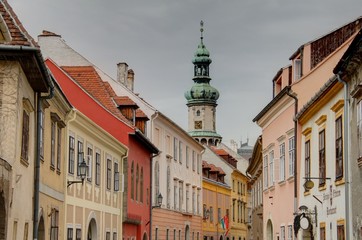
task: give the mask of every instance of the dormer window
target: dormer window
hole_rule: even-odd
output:
[[[301,59],[295,59],[293,63],[294,77],[294,81],[296,81],[300,79],[302,75],[302,64]]]

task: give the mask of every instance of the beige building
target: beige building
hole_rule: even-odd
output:
[[[66,121],[68,133],[67,151],[67,174],[66,172],[67,185],[65,199],[65,219],[66,229],[64,233],[65,237],[73,237],[73,239],[118,239],[122,234],[122,182],[119,173],[124,172],[122,168],[124,159],[127,155],[127,148],[117,140],[94,123],[79,111],[73,110]],[[83,160],[87,163],[88,169],[86,178],[83,183],[79,183],[80,179],[79,174],[80,169],[79,165]],[[77,182],[72,185],[72,181]]]
[[[37,129],[40,125],[37,116],[41,92],[48,96],[51,80],[46,69],[39,49],[33,40],[21,25],[20,21],[6,1],[0,1],[0,8],[0,88],[0,239],[33,239],[33,232],[37,235],[38,201],[38,195],[34,194],[34,179],[37,184],[39,175],[35,174],[34,169],[40,159],[37,149],[39,142],[37,136]]]

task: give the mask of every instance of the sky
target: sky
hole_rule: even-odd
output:
[[[249,140],[249,145],[253,145],[262,131],[252,120],[272,99],[272,80],[280,68],[290,65],[289,57],[302,45],[334,30],[362,15],[362,0],[356,0],[218,0],[63,0],[59,1],[45,0],[7,0],[29,33],[35,40],[44,29],[61,35],[67,44],[112,77],[116,78],[116,63],[126,62],[135,73],[135,91],[144,99],[187,131],[188,115],[184,93],[193,86],[193,65],[191,61],[200,41],[200,21],[204,21],[204,43],[213,62],[210,66],[211,85],[220,91],[216,115],[216,127],[225,144],[229,144],[231,139],[239,143]]]

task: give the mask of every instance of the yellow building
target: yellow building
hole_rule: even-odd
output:
[[[242,173],[236,169],[231,174],[232,181],[231,200],[230,198],[231,204],[231,215],[229,220],[230,224],[230,231],[229,233],[230,239],[241,240],[246,239],[248,232],[248,227],[247,225],[249,221],[248,219],[247,206],[247,197],[248,193],[247,186],[248,178]]]
[[[231,188],[225,183],[224,178],[225,174],[222,169],[212,164],[209,164],[204,160],[202,165],[203,175],[203,224],[202,222],[203,238],[205,240],[219,240],[228,239],[227,236],[229,230],[228,225],[230,224],[225,223],[225,219],[227,222],[230,218],[230,210]],[[221,223],[224,221],[224,224]]]
[[[64,232],[64,216],[65,182],[65,175],[66,167],[65,163],[66,155],[66,131],[65,129],[66,115],[71,109],[70,105],[59,88],[55,86],[53,98],[47,99],[43,99],[40,115],[40,175],[39,190],[38,239],[65,239]]]

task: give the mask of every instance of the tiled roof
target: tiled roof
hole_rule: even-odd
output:
[[[66,72],[91,95],[103,105],[107,109],[116,116],[125,122],[131,124],[121,113],[113,101],[111,96],[108,91],[106,86],[96,71],[92,66],[63,66],[62,69]]]
[[[147,115],[140,109],[136,109],[136,118],[147,118],[148,119]]]
[[[118,106],[136,106],[138,107],[136,103],[127,96],[116,96],[115,95],[114,100]]]
[[[2,0],[1,2],[0,0],[0,11],[1,17],[0,21],[3,20],[10,34],[10,41],[6,41],[2,44],[9,45],[30,46],[34,47],[38,47],[38,46],[34,40],[27,32],[11,7],[6,0]],[[6,35],[6,33],[1,33]]]
[[[205,161],[203,159],[202,164],[202,168],[205,168],[210,169],[210,168],[209,164]]]
[[[220,156],[224,156],[229,155],[224,149],[218,149],[213,147],[212,149],[216,154]]]

